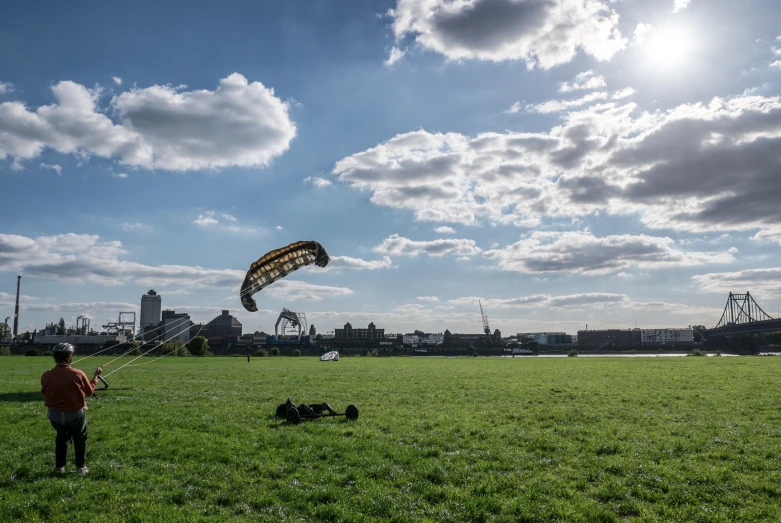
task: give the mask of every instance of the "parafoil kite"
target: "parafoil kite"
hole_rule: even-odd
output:
[[[252,264],[246,275],[240,291],[240,297],[242,304],[247,311],[254,312],[258,311],[256,303],[252,296],[274,282],[303,267],[314,263],[320,267],[324,267],[330,262],[330,257],[321,244],[315,241],[299,241],[282,248],[273,250],[265,254],[258,260]]]
[[[320,356],[320,361],[339,361],[339,352],[337,351],[330,351]]]

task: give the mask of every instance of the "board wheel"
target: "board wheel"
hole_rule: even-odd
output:
[[[288,423],[296,425],[299,424],[301,417],[299,412],[297,408],[292,407],[286,410],[286,419]]]
[[[355,420],[358,419],[359,413],[357,406],[351,404],[347,407],[345,412],[347,419],[351,420]]]
[[[277,407],[275,415],[276,418],[285,418],[286,416],[287,410],[287,406],[286,404],[282,404]]]

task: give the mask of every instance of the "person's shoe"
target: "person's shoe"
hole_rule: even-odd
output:
[[[66,470],[65,467],[59,467],[55,469],[55,473],[60,474],[65,474]]]
[[[84,475],[88,473],[89,471],[87,467],[85,466],[83,467],[77,468],[76,471],[79,474]]]

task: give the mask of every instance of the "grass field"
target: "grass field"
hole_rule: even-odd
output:
[[[208,358],[167,358],[153,364],[126,368],[109,378],[111,388],[89,403],[88,476],[52,474],[54,431],[47,421],[38,386],[40,373],[52,366],[50,357],[1,357],[0,362],[0,418],[3,448],[0,457],[0,521],[611,521],[781,521],[781,358],[344,358],[337,363],[322,363],[313,358]],[[274,410],[289,396],[296,402],[327,401],[340,411],[353,402],[361,409],[358,421],[320,420],[291,427],[273,418]],[[80,366],[90,373],[94,365]]]

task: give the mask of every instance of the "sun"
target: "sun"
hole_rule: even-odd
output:
[[[690,34],[679,28],[670,27],[652,31],[646,45],[646,49],[650,62],[658,67],[667,68],[675,68],[679,67],[683,64],[691,57],[694,46],[694,42]]]

